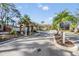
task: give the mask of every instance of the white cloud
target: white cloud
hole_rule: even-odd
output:
[[[39,8],[42,10],[47,11],[49,10],[49,7],[48,6],[44,6],[41,4],[39,4],[38,7]]]
[[[43,5],[42,10],[49,10],[49,7],[48,6],[44,6]]]

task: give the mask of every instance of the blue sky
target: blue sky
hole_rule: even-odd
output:
[[[43,21],[47,24],[51,24],[52,23],[52,19],[56,14],[57,13],[58,13],[66,9],[70,11],[70,13],[71,11],[73,15],[77,10],[78,8],[79,10],[79,4],[75,3],[18,3],[16,4],[15,4],[17,9],[19,10],[22,15],[26,14],[30,16],[31,20],[38,23],[42,23],[40,22]]]

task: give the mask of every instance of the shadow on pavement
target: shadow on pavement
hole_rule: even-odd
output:
[[[3,50],[0,50],[0,53],[5,52],[3,53],[8,52],[8,53],[10,56],[9,52],[14,51],[12,52],[16,52],[17,55],[17,52],[20,52],[20,55],[25,56],[74,56],[74,54],[73,53],[68,51],[62,50],[56,47],[50,42],[48,42],[40,43],[40,41],[38,42],[24,43],[22,42],[27,42],[28,40],[24,40],[20,41],[16,41],[10,44],[9,46],[13,47],[11,48],[13,49],[9,49],[5,50],[7,49]],[[69,38],[78,40],[78,38],[76,37],[71,37]],[[37,39],[39,40],[43,40],[44,39]],[[29,41],[33,41],[35,40],[29,40]],[[2,47],[4,47],[9,45],[6,45]],[[39,52],[38,49],[41,49]],[[46,34],[45,32],[44,34]],[[8,48],[9,48],[10,47],[8,47]],[[36,39],[37,40],[36,38],[35,41]]]
[[[54,44],[53,46],[50,42],[42,43],[44,44],[39,44],[35,42],[34,43],[28,44],[24,44],[20,43],[22,44],[18,43],[14,44],[14,47],[20,49],[18,50],[22,49],[24,49],[20,51],[21,53],[21,55],[26,56],[68,56],[66,55],[70,56],[74,56],[71,52],[58,49],[56,47],[56,50]],[[39,52],[37,51],[40,47],[41,51]],[[25,47],[22,47],[23,46]]]

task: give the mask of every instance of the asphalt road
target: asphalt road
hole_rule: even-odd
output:
[[[54,45],[52,39],[50,35],[52,35],[52,33],[44,32],[40,32],[36,34],[28,37],[25,37],[17,38],[17,40],[15,40],[8,42],[4,44],[1,44],[0,47],[0,56],[74,56],[79,55],[78,51],[77,51],[74,53],[67,51],[59,49],[55,46]],[[78,43],[79,36],[78,35],[70,34],[69,34],[67,32],[66,37],[72,38],[72,40],[74,40],[77,45]]]

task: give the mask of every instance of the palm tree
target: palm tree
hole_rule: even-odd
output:
[[[29,16],[28,15],[24,15],[22,18],[21,23],[25,24],[26,26],[30,24],[30,20],[31,20]]]
[[[54,17],[53,22],[53,27],[56,29],[60,29],[60,24],[66,22],[67,21],[71,21],[71,23],[73,23],[77,24],[77,20],[76,17],[75,17],[68,12],[68,11],[65,10],[60,13],[56,15],[58,16]]]
[[[25,25],[26,27],[27,25],[27,35],[30,35],[31,30],[30,26],[31,24],[31,20],[29,16],[28,15],[24,15],[22,18],[20,23]]]
[[[68,21],[72,22],[70,23],[74,25],[75,24],[77,24],[77,20],[76,17],[75,17],[68,12],[68,11],[65,10],[61,12],[62,13],[56,14],[58,15],[54,17],[53,22],[53,26],[56,30],[57,28],[57,33],[58,35],[60,28],[62,30],[61,26],[60,25],[62,25],[62,27],[66,28],[65,27],[64,25],[63,27],[64,23],[64,22]],[[63,37],[63,41],[62,39],[63,43],[64,45],[65,40],[64,36]],[[62,35],[64,35],[64,33],[62,31]]]

